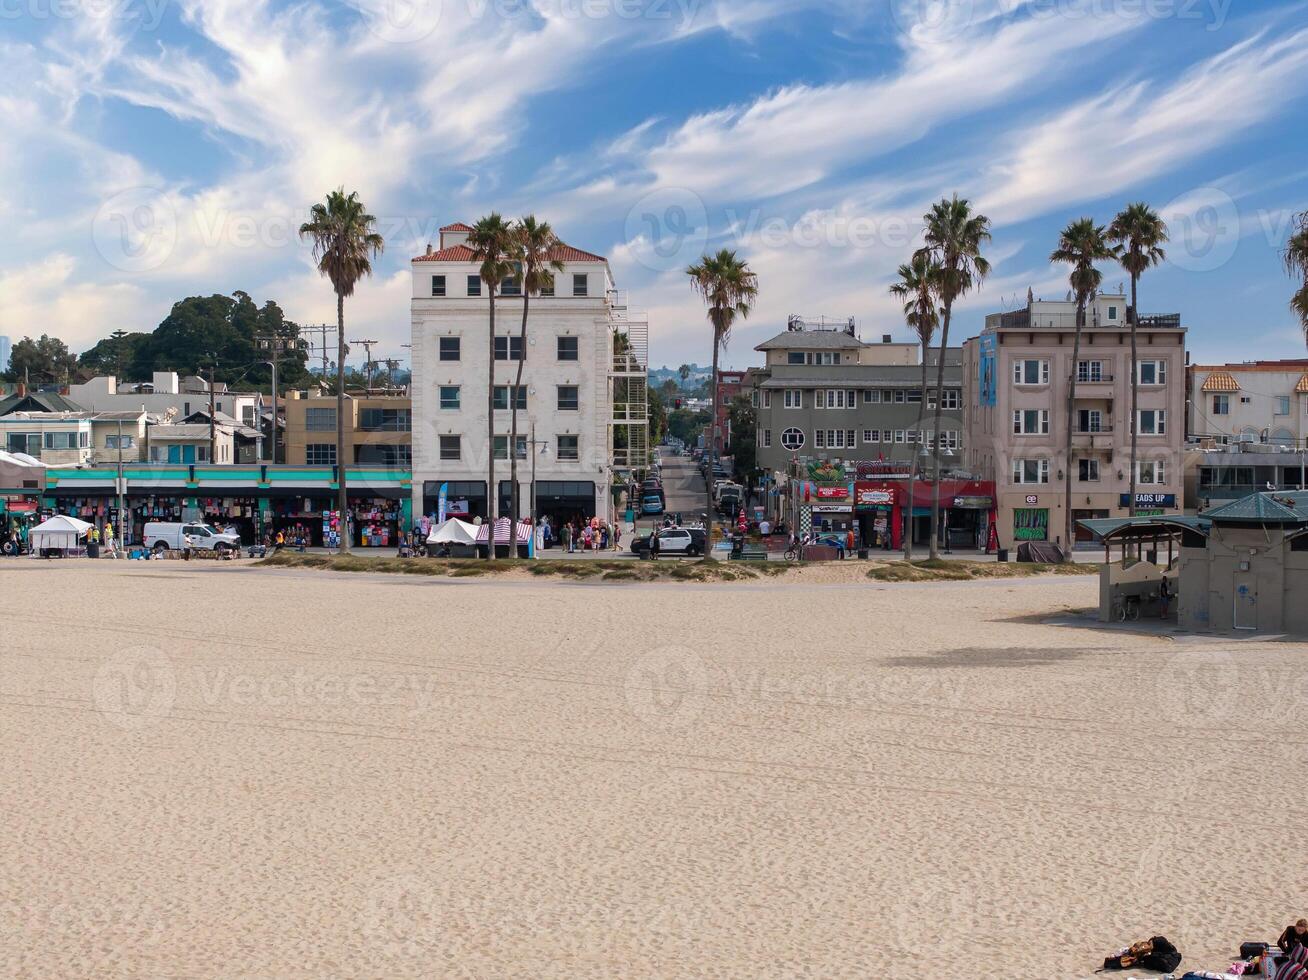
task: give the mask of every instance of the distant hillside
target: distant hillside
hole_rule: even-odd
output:
[[[701,367],[696,364],[689,364],[691,372],[687,380],[683,383],[680,376],[679,366],[651,368],[649,372],[649,381],[650,385],[657,388],[668,380],[673,380],[680,387],[688,389],[696,388],[708,380],[711,373],[711,367]]]

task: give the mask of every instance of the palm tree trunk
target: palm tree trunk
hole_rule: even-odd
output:
[[[919,442],[914,444],[908,486],[906,529],[903,546],[905,561],[912,561],[914,492],[918,471],[920,450],[916,447],[920,445],[922,421],[925,414],[928,379],[928,366],[929,344],[923,344],[922,359],[922,396],[916,426]]]
[[[1138,364],[1137,329],[1139,316],[1137,295],[1138,287],[1138,276],[1133,274],[1131,278],[1131,376],[1130,380],[1131,394],[1130,424],[1131,438],[1128,516],[1133,517],[1137,516],[1137,461],[1138,439],[1137,427],[1138,397],[1138,381],[1139,377]]]
[[[495,434],[494,397],[495,373],[495,285],[489,282],[484,284],[488,291],[489,303],[488,390],[488,472],[487,491],[488,561],[495,561],[495,523],[498,495],[495,483],[495,471],[494,442]]]
[[[1085,298],[1079,298],[1078,305],[1071,372],[1069,380],[1068,399],[1068,411],[1065,464],[1065,502],[1064,561],[1072,561],[1074,525],[1072,514],[1073,450],[1073,435],[1076,418],[1075,406],[1080,346],[1084,319],[1086,314]]]
[[[932,506],[930,518],[930,535],[929,556],[932,561],[939,560],[939,519],[942,469],[941,462],[941,428],[943,412],[943,395],[945,375],[947,343],[952,316],[952,300],[945,304],[942,320],[941,340],[936,389],[936,404],[933,425],[934,452]]]
[[[712,557],[712,537],[713,507],[712,488],[714,467],[716,460],[716,446],[715,442],[717,429],[719,387],[717,383],[718,378],[720,333],[719,326],[720,316],[715,308],[713,318],[713,343],[711,377],[711,414],[708,443],[709,466],[706,478],[706,533],[704,559],[709,561]]]
[[[524,276],[523,289],[523,310],[520,334],[521,356],[518,362],[515,383],[510,392],[511,422],[511,432],[509,449],[511,484],[512,520],[516,523],[520,516],[516,447],[517,441],[517,394],[521,386],[525,360],[529,299]],[[516,555],[516,536],[510,553]],[[534,525],[537,516],[533,513],[531,517]],[[534,446],[529,448],[530,453],[535,451]]]
[[[337,464],[339,527],[339,552],[348,554],[352,543],[349,516],[344,429],[345,425],[345,373],[344,296],[338,290],[337,295],[338,341],[337,394],[336,418],[337,424],[336,453]]]

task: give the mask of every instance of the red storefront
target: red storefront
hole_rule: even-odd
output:
[[[947,538],[950,547],[985,549],[987,530],[994,522],[995,494],[993,482],[945,479],[940,484],[941,535]],[[890,538],[890,549],[902,549],[908,505],[908,480],[859,480],[854,485],[854,505],[863,547],[874,548],[884,544],[887,533]],[[912,515],[918,526],[917,542],[925,546],[934,494],[934,484],[919,480],[913,484]]]

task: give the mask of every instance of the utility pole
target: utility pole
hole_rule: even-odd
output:
[[[256,348],[269,352],[271,359],[263,362],[271,367],[271,445],[268,457],[274,465],[278,462],[277,446],[278,442],[278,415],[277,411],[278,385],[278,365],[280,356],[287,352],[298,352],[306,350],[307,342],[297,337],[291,338],[275,335],[260,335],[255,338]]]
[[[115,550],[115,558],[125,557],[127,542],[126,538],[125,501],[125,481],[123,468],[122,443],[123,439],[122,430],[122,421],[121,416],[117,421],[117,481],[118,517],[118,546]]]
[[[115,375],[116,381],[121,382],[122,378],[123,344],[123,340],[127,336],[127,332],[121,329],[119,329],[110,334],[110,339],[115,342]]]
[[[215,465],[216,459],[215,377],[217,357],[210,351],[211,362],[209,368],[209,404],[210,452],[209,461],[210,465]]]
[[[354,340],[350,343],[358,344],[364,347],[365,351],[365,362],[366,390],[370,395],[372,388],[372,384],[374,364],[371,355],[371,348],[380,342],[372,339]]]

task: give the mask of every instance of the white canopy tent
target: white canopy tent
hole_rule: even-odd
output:
[[[451,518],[441,525],[433,527],[427,539],[427,544],[446,544],[474,546],[477,541],[478,527],[455,518]]]
[[[64,515],[56,515],[31,530],[29,537],[30,545],[33,555],[37,555],[44,549],[76,550],[81,546],[81,540],[92,527],[90,523]]]

